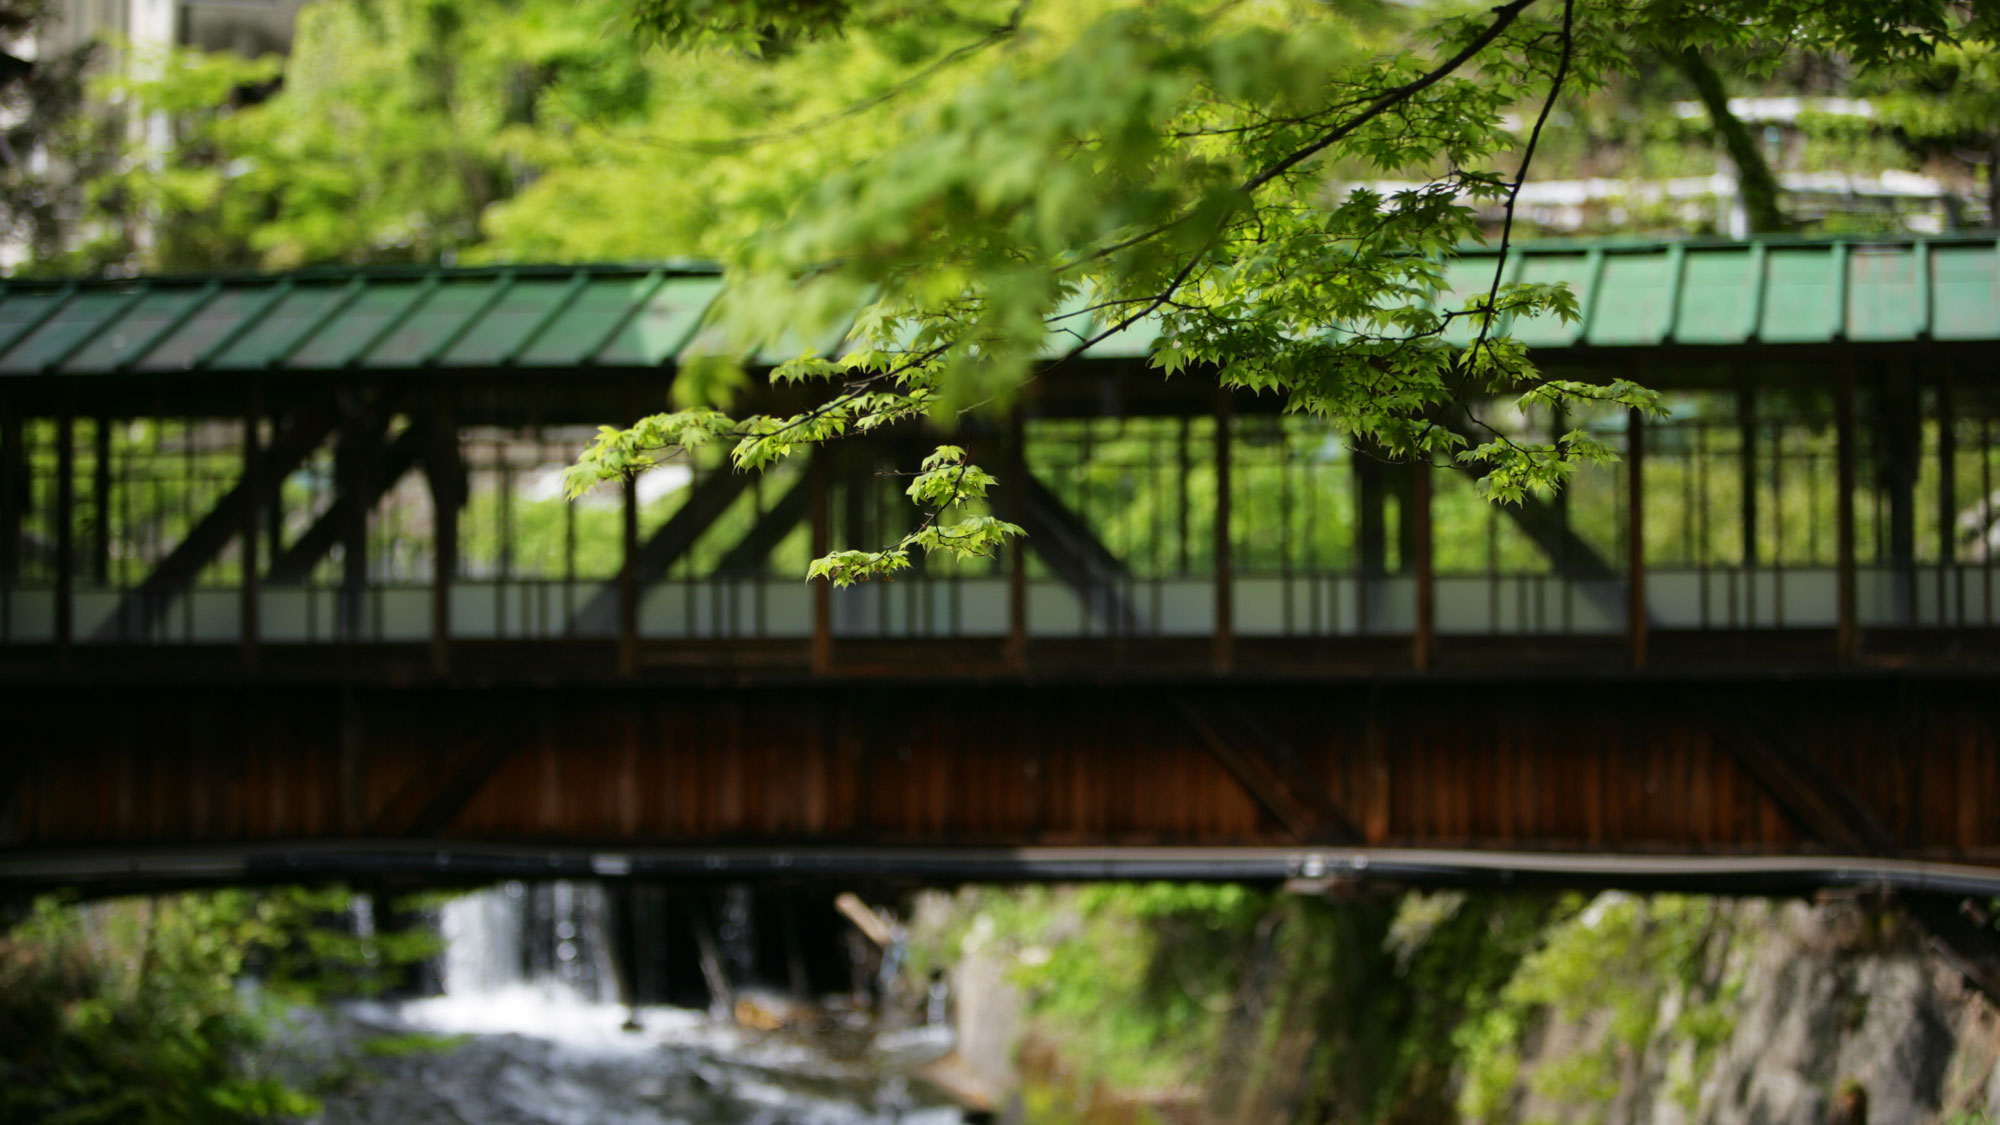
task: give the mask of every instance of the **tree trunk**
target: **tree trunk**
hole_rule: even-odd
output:
[[[1694,87],[1737,170],[1739,189],[1752,233],[1772,233],[1786,231],[1791,226],[1779,205],[1779,185],[1748,129],[1731,112],[1721,76],[1696,51],[1689,49],[1668,57]]]

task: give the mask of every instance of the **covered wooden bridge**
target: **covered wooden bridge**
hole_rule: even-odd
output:
[[[913,518],[893,477],[932,434],[889,433],[756,478],[697,459],[570,501],[558,475],[594,426],[662,408],[679,360],[710,345],[701,321],[721,279],[696,267],[560,266],[6,284],[0,296],[0,879],[16,885],[396,871],[925,872],[938,877],[1382,870],[1456,878],[1593,878],[1705,885],[1899,880],[1964,889],[2000,869],[2000,649],[1994,569],[2000,554],[2000,246],[1992,240],[1551,245],[1515,251],[1510,277],[1571,282],[1584,320],[1513,325],[1545,370],[1576,378],[1635,377],[1668,393],[1669,417],[1531,417],[1480,407],[1485,423],[1533,436],[1585,426],[1623,446],[1626,460],[1558,497],[1497,509],[1474,495],[1474,469],[1382,464],[1257,398],[1149,370],[1145,330],[1116,335],[1039,382],[1016,417],[980,422],[958,438],[1002,478],[994,504],[1031,533],[1011,556],[838,593],[800,580],[805,560],[828,545],[879,543]],[[1495,263],[1475,253],[1453,268],[1459,289],[1484,288]]]

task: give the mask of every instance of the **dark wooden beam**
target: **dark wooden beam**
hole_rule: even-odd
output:
[[[1275,737],[1242,707],[1181,697],[1175,708],[1213,755],[1261,808],[1299,842],[1319,844],[1359,844],[1364,837],[1353,821],[1301,767],[1290,747]]]
[[[1758,541],[1757,466],[1756,460],[1757,436],[1756,397],[1753,389],[1746,384],[1737,391],[1737,418],[1739,429],[1739,465],[1740,531],[1743,568],[1753,572],[1759,557]]]
[[[718,574],[751,574],[761,572],[772,552],[808,515],[811,504],[809,473],[793,482],[772,506],[761,514],[751,528],[723,555],[716,568]]]
[[[1213,414],[1215,428],[1214,447],[1216,486],[1214,525],[1214,626],[1212,636],[1211,664],[1215,673],[1226,674],[1233,669],[1235,646],[1232,551],[1233,545],[1232,510],[1232,461],[1234,414],[1231,396],[1226,388],[1218,387]]]
[[[24,425],[10,397],[0,396],[0,587],[11,591],[18,583],[21,569],[22,527],[30,498]]]
[[[101,589],[110,587],[111,529],[110,519],[112,484],[111,459],[111,420],[102,414],[93,419],[92,507],[93,519],[91,550],[91,577],[93,585]]]
[[[425,839],[443,834],[498,771],[527,740],[523,732],[536,729],[517,709],[505,710],[464,724],[433,750],[428,760],[393,797],[372,815],[367,836],[391,839]]]
[[[126,592],[115,612],[97,632],[94,640],[143,639],[165,612],[172,598],[186,589],[203,567],[207,566],[241,530],[244,518],[242,506],[263,501],[240,480],[201,518],[182,540],[135,589]],[[275,439],[262,460],[264,492],[268,492],[303,463],[333,430],[340,416],[330,403],[301,410]]]
[[[1886,495],[1888,512],[1887,559],[1876,559],[1878,565],[1886,561],[1891,569],[1891,592],[1894,620],[1905,625],[1914,623],[1916,600],[1916,486],[1922,462],[1921,408],[1918,383],[1907,363],[1892,361],[1892,366],[1881,376],[1879,408],[1872,419],[1875,483]]]
[[[810,490],[811,550],[814,560],[823,557],[831,551],[831,454],[822,444],[811,452],[808,468]],[[826,674],[832,667],[831,581],[822,577],[812,583],[812,619],[809,664],[814,674]]]
[[[351,501],[341,507],[335,524],[341,549],[341,577],[337,597],[337,635],[344,640],[357,641],[364,637],[366,597],[369,584],[369,522],[375,499],[383,488],[383,430],[387,423],[386,412],[370,408],[349,419],[343,427],[335,448],[335,479],[338,497]]]
[[[54,636],[59,661],[67,663],[74,630],[75,496],[74,409],[66,403],[57,421],[56,444],[55,551],[55,607]]]
[[[637,541],[637,502],[635,481],[627,489],[629,535],[627,565],[622,567],[618,581],[599,588],[576,615],[574,628],[587,635],[614,632],[619,626],[623,592],[629,582],[635,601],[639,589],[666,576],[670,568],[690,550],[698,539],[740,497],[751,481],[750,475],[723,468],[692,484],[686,502],[655,532],[642,543]]]
[[[640,545],[638,539],[638,513],[637,477],[629,473],[621,480],[621,564],[616,591],[618,670],[620,675],[629,676],[637,672],[638,606],[640,596]],[[578,618],[579,623],[589,619],[606,594],[601,590]],[[683,513],[696,502],[691,496],[682,509]],[[670,561],[659,568],[663,574]],[[686,541],[691,543],[693,536],[688,536]]]
[[[1837,473],[1837,616],[1836,651],[1840,663],[1852,663],[1858,653],[1858,635],[1856,617],[1856,560],[1854,494],[1856,479],[1856,463],[1854,404],[1854,379],[1851,359],[1842,365],[1836,389]]]
[[[426,429],[425,471],[433,508],[433,541],[430,656],[433,674],[443,675],[449,672],[451,663],[451,596],[459,562],[459,514],[470,492],[457,427],[454,396],[447,390],[437,391]]]
[[[1745,702],[1726,706],[1707,697],[1707,693],[1691,693],[1683,698],[1688,712],[1698,718],[1733,759],[1779,807],[1803,836],[1817,841],[1837,854],[1892,856],[1897,851],[1893,836],[1861,801],[1818,766],[1810,757],[1794,749],[1783,733],[1784,724],[1770,719]]]
[[[1093,530],[1036,476],[1023,470],[1024,502],[1019,524],[1028,532],[1027,544],[1084,603],[1091,615],[1117,634],[1128,634],[1135,630],[1137,618],[1119,587],[1131,578],[1128,568],[1098,538]]]
[[[1631,657],[1634,667],[1644,667],[1648,657],[1649,630],[1645,544],[1645,424],[1642,412],[1635,408],[1628,411],[1627,490],[1628,603],[1627,630]]]
[[[384,495],[423,460],[431,441],[431,427],[420,421],[407,427],[381,448],[379,471],[370,473],[360,493],[342,491],[321,515],[288,546],[274,556],[264,576],[272,584],[301,584],[351,528],[353,507],[358,503],[364,511],[371,511]]]
[[[1030,546],[1018,537],[1008,548],[1008,635],[1005,647],[1005,663],[1015,671],[1025,671],[1028,648],[1027,610],[1027,563]],[[1009,420],[1006,477],[1000,482],[1008,520],[1025,529],[1032,518],[1028,515],[1028,471],[1026,465],[1026,428],[1023,414],[1017,409]],[[1185,456],[1185,426],[1183,422],[1182,429],[1183,460]],[[1185,528],[1183,523],[1182,554],[1185,561]],[[1183,472],[1180,485],[1185,489],[1185,476]],[[1183,515],[1185,511],[1185,496],[1183,491]]]
[[[1963,599],[1954,605],[1950,596],[1956,579],[1958,513],[1957,509],[1956,442],[1952,373],[1948,364],[1937,376],[1936,392],[1938,434],[1938,562],[1936,586],[1937,624],[1963,626]]]
[[[260,504],[254,501],[241,505],[242,523],[240,543],[242,574],[239,596],[239,635],[244,665],[250,668],[257,663],[260,638],[259,535]],[[242,423],[243,483],[248,495],[254,498],[265,493],[262,444],[259,429],[264,414],[262,385],[253,382],[248,390]]]
[[[1414,572],[1415,590],[1415,616],[1412,643],[1412,664],[1417,671],[1427,671],[1433,663],[1435,638],[1435,588],[1432,513],[1432,466],[1428,454],[1418,454],[1409,466],[1412,479],[1410,507],[1405,511],[1405,522],[1410,525],[1411,557],[1407,560]]]

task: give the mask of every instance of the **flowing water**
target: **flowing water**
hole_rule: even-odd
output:
[[[923,1025],[879,1035],[859,1017],[820,1013],[802,1030],[756,1031],[723,1016],[657,1005],[627,1006],[621,994],[603,889],[590,883],[530,885],[512,884],[455,899],[442,907],[442,994],[406,1002],[352,1004],[296,1032],[333,1078],[321,1120],[326,1125],[599,1125],[662,1125],[679,1122],[838,1125],[956,1125],[964,1115],[909,1072],[950,1049],[949,1028]],[[723,959],[742,965],[743,951],[725,947]]]

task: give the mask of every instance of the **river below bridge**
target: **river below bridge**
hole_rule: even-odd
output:
[[[861,1015],[800,1004],[794,1026],[758,1030],[726,1014],[620,1002],[591,888],[564,888],[549,912],[530,909],[518,884],[469,895],[443,907],[442,995],[397,1002],[357,1002],[299,1015],[284,1032],[288,1062],[321,1093],[321,1125],[666,1125],[685,1122],[754,1125],[957,1125],[965,1114],[913,1072],[951,1050],[951,1030],[941,1025],[881,1029]],[[785,1013],[787,999],[739,1000],[754,1014]]]

